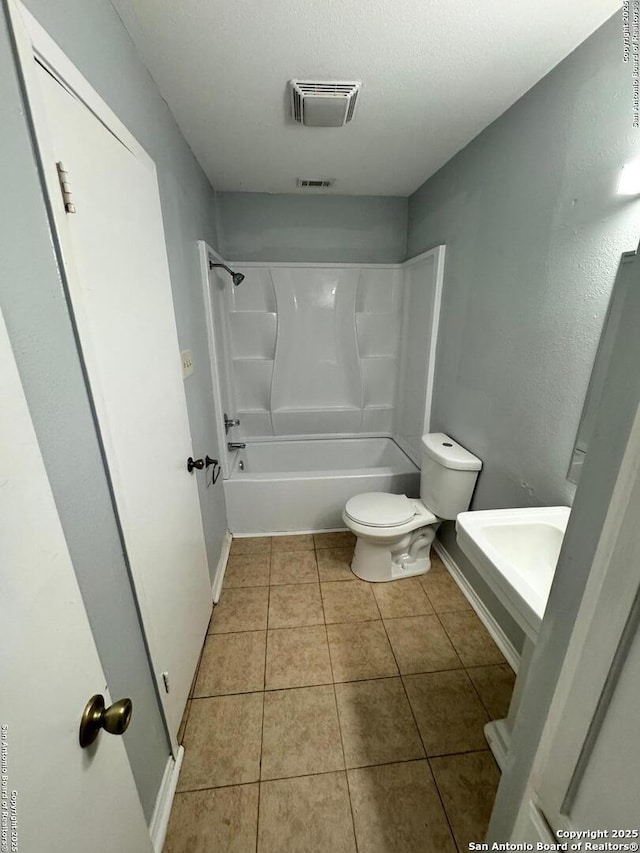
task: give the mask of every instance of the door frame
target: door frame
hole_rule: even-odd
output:
[[[29,114],[36,161],[40,172],[45,204],[53,238],[57,246],[62,263],[63,279],[77,284],[78,278],[60,199],[60,186],[50,167],[54,159],[49,151],[50,139],[44,101],[40,88],[34,59],[41,65],[74,97],[84,105],[153,175],[157,183],[155,163],[115,114],[46,31],[19,0],[8,0],[7,6],[16,46],[18,71],[22,78]],[[78,356],[82,364],[87,390],[94,411],[103,404],[99,384],[89,384],[87,360],[94,361],[88,341],[80,347],[78,331],[78,318],[82,316],[81,306],[72,303],[69,291],[65,285],[65,295],[78,346]],[[141,630],[152,672],[157,673],[152,653],[153,643],[153,621],[142,590],[138,588],[132,577],[131,589],[139,614]],[[154,687],[168,742],[174,768],[179,766],[183,754],[169,723],[165,700],[155,677]],[[96,432],[103,449],[111,445],[108,426],[95,417],[94,421]],[[132,570],[127,553],[119,510],[114,502],[113,510],[121,535],[124,554],[131,576]],[[112,494],[114,489],[113,480],[117,473],[113,461],[105,464],[105,471]]]
[[[640,256],[634,252],[634,264],[626,266],[627,283],[624,313],[631,319],[618,330],[590,453],[594,453],[593,467],[588,466],[578,488],[578,496],[587,488],[586,497],[572,514],[570,525],[575,532],[562,562],[567,578],[575,565],[585,585],[573,591],[575,617],[566,646],[522,795],[498,816],[503,822],[514,817],[511,841],[520,842],[543,839],[548,832],[573,829],[571,811],[620,680],[624,675],[624,666],[640,625],[640,575],[636,557],[640,544],[640,529],[637,522],[640,511],[640,407],[638,383],[628,381],[629,364],[637,365],[640,347],[632,324],[640,309],[637,285]],[[594,539],[583,558],[577,547],[578,535],[585,535],[591,508],[600,516]],[[558,622],[567,618],[566,588],[564,607],[544,616]],[[618,424],[616,401],[625,396],[630,402]],[[548,633],[545,653],[552,654]],[[521,730],[525,731],[527,720],[523,718]],[[607,503],[597,500],[602,493]],[[489,838],[495,840],[490,827]]]
[[[229,479],[231,471],[224,421],[224,407],[222,391],[220,380],[220,372],[225,366],[219,363],[216,347],[217,342],[214,321],[214,305],[211,290],[209,261],[223,264],[228,266],[227,261],[204,241],[200,239],[197,244],[201,273],[209,355],[209,366],[212,382],[214,406],[218,440],[218,446],[217,450],[222,470],[223,480]]]
[[[530,826],[537,821],[556,830],[573,828],[565,810],[569,809],[586,767],[623,668],[627,653],[640,624],[640,576],[629,569],[632,557],[640,544],[640,535],[637,522],[640,512],[640,406],[636,412],[582,599],[532,768],[530,779],[515,822],[512,841],[524,840]],[[548,772],[552,763],[553,773]]]

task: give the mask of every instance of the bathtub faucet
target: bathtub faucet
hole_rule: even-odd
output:
[[[232,427],[240,425],[240,420],[237,418],[229,418],[225,412],[224,414],[224,419],[225,433],[227,434]]]
[[[227,447],[230,452],[237,450],[246,448],[246,443],[238,442],[228,442]]]

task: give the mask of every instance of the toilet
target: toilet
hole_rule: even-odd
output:
[[[440,523],[444,520],[454,520],[459,513],[468,509],[482,463],[479,459],[444,433],[433,433],[422,436],[420,498],[410,498],[404,495],[376,492],[360,494],[348,499],[342,517],[347,527],[358,537],[351,568],[357,577],[370,582],[383,582],[423,574],[431,568],[430,549]]]

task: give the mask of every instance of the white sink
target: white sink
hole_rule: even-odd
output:
[[[536,640],[544,613],[570,512],[570,507],[550,507],[511,509],[465,512],[458,515],[456,523],[457,539],[462,550],[475,566],[491,588],[531,640]]]

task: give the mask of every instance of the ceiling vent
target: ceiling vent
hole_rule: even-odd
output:
[[[352,120],[361,86],[361,82],[344,82],[328,81],[320,82],[293,80],[289,82],[291,97],[291,110],[294,120],[307,126],[320,127],[340,127]]]
[[[329,188],[333,187],[335,183],[335,179],[309,179],[297,178],[296,184],[298,188]]]

